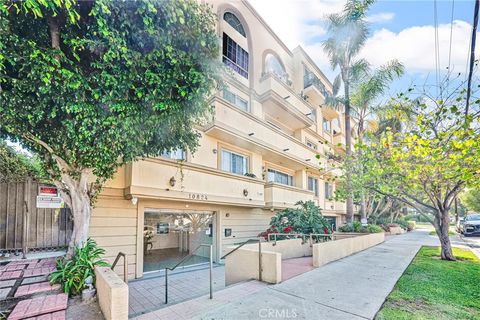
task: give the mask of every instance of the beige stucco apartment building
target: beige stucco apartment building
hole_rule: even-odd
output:
[[[92,218],[90,234],[107,252],[107,257],[112,261],[120,250],[128,255],[129,273],[130,278],[142,277],[144,273],[160,269],[191,252],[201,243],[212,243],[214,248],[214,258],[217,263],[227,247],[255,237],[266,229],[274,212],[294,205],[299,200],[313,200],[321,207],[325,216],[330,217],[332,224],[339,225],[344,222],[345,204],[331,200],[335,186],[327,179],[336,173],[330,156],[344,152],[343,117],[341,113],[324,107],[325,94],[332,91],[332,85],[302,48],[288,49],[247,1],[209,1],[218,16],[218,35],[221,42],[222,60],[233,74],[226,78],[228,89],[217,93],[211,101],[215,117],[201,129],[200,148],[194,154],[180,150],[166,152],[164,157],[135,162],[120,170],[114,180],[110,181],[99,199]],[[203,262],[208,254],[199,249],[192,263]]]

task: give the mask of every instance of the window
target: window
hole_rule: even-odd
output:
[[[292,176],[282,172],[277,171],[272,169],[268,169],[268,173],[267,178],[269,182],[274,182],[278,183],[292,186],[293,184],[293,178]]]
[[[318,178],[308,177],[308,190],[313,191],[316,197],[318,197],[319,193],[318,186]]]
[[[248,74],[249,54],[233,40],[227,35],[223,32],[223,63],[238,73],[242,76],[248,79]]]
[[[237,31],[244,37],[246,37],[246,34],[244,29],[243,26],[239,20],[233,13],[227,12],[224,15],[224,20]]]
[[[157,223],[156,233],[159,234],[168,234],[169,232],[169,223]]]
[[[235,106],[240,109],[248,112],[248,102],[244,99],[235,94],[230,91],[226,89],[224,89],[223,92],[223,98],[228,101]]]
[[[332,122],[332,127],[340,128],[340,122],[338,118],[334,118],[333,120],[332,118],[331,124]],[[334,128],[333,133],[336,134],[340,132],[337,132]]]
[[[330,133],[331,131],[331,122],[329,120],[325,119],[323,119],[323,128],[324,132],[326,132]]]
[[[185,160],[186,158],[186,154],[184,150],[182,149],[177,149],[175,150],[165,151],[160,155],[163,157],[171,159],[180,160]]]
[[[325,182],[325,199],[328,200],[332,199],[333,197],[333,185],[327,182]]]
[[[221,157],[221,162],[222,170],[237,174],[243,175],[248,172],[248,157],[225,150],[222,150]]]
[[[307,139],[306,142],[307,147],[311,148],[312,149],[317,150],[318,148],[316,144]]]
[[[265,73],[272,73],[279,77],[283,82],[287,83],[288,81],[288,75],[285,70],[283,66],[276,56],[274,56],[274,55],[270,53],[266,55],[265,62]]]
[[[308,114],[307,115],[311,120],[316,121],[316,110],[313,110]]]

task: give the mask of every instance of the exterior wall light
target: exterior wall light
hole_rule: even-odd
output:
[[[248,134],[249,136],[253,136],[255,134],[253,132]]]
[[[174,187],[176,183],[176,180],[174,176],[172,176],[169,181],[169,185],[172,187]]]
[[[248,191],[247,189],[243,189],[243,194],[246,198],[247,197],[249,192]]]
[[[136,197],[132,197],[131,201],[132,203],[132,205],[136,205],[138,202],[138,198]]]
[[[213,148],[215,149],[212,149],[213,154],[217,154],[217,149]]]
[[[285,148],[287,149],[283,149],[284,152],[289,151],[289,148]]]

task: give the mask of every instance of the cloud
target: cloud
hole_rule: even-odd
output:
[[[382,13],[373,14],[366,17],[366,20],[371,23],[381,23],[388,22],[393,20],[395,16],[395,14],[391,12],[380,12]]]
[[[397,33],[391,31],[387,29],[382,29],[375,32],[367,41],[360,55],[365,58],[374,65],[378,66],[392,59],[397,59],[405,65],[407,71],[417,73],[427,73],[435,70],[435,31],[434,27],[430,25],[424,26],[414,26],[404,29]],[[450,69],[456,72],[465,72],[467,57],[471,34],[471,25],[464,21],[457,20],[453,21],[452,38],[451,62]],[[438,27],[440,62],[440,68],[445,71],[448,66],[450,41],[450,24],[443,24]]]
[[[322,22],[327,14],[342,11],[346,0],[299,0],[295,1],[291,0],[249,0],[250,4],[258,11],[260,15],[289,48],[294,48],[300,44],[303,46],[311,40],[323,36],[325,32]]]

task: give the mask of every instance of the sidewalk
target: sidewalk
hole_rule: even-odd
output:
[[[172,319],[173,314],[178,319],[223,319],[227,320],[268,319],[372,319],[383,303],[397,281],[422,245],[438,245],[438,241],[435,237],[429,236],[427,230],[419,230],[399,236],[389,237],[385,243],[295,277],[277,285],[259,287],[258,285],[248,294],[231,299],[214,298],[221,296],[229,290],[238,291],[242,289],[243,284],[215,293],[213,301],[203,297],[189,301],[139,317],[138,319]],[[183,313],[182,310],[189,310],[189,313]],[[197,309],[194,314],[192,309]]]

